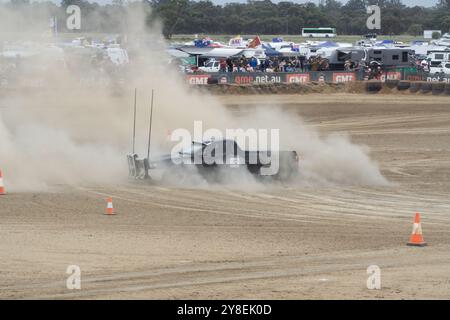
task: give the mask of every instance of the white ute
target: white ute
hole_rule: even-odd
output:
[[[220,70],[220,62],[214,59],[211,60],[209,60],[204,66],[197,68],[201,71],[206,72],[219,72]]]

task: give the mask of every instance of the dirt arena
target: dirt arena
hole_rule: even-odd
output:
[[[346,94],[314,95],[225,96],[220,98],[235,114],[250,113],[260,104],[279,103],[288,111],[299,115],[322,133],[347,132],[353,142],[370,146],[372,158],[378,161],[383,174],[392,184],[386,187],[279,187],[257,192],[245,192],[215,187],[207,190],[173,188],[132,182],[115,186],[87,185],[78,187],[59,185],[45,193],[13,193],[0,197],[0,298],[110,299],[115,298],[160,299],[389,299],[450,299],[450,98],[427,95],[368,95]],[[406,247],[416,210],[422,214],[422,226],[427,247]],[[82,290],[67,290],[66,285],[66,267],[77,264],[81,268]],[[381,270],[382,290],[368,290],[366,268],[377,264]],[[106,196],[113,196],[117,216],[103,216]]]

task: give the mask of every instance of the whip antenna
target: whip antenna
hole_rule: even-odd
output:
[[[134,97],[134,113],[133,130],[132,148],[132,152],[134,155],[135,151],[135,145],[136,127],[136,115],[137,97],[137,88],[135,88]]]
[[[147,159],[149,159],[150,155],[151,136],[152,132],[152,121],[153,107],[154,95],[154,91],[152,88],[151,98],[150,115],[149,129],[148,142]]]

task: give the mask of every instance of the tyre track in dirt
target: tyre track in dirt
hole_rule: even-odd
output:
[[[152,190],[135,191],[137,189],[120,188],[116,189],[114,194],[96,191],[83,188],[81,190],[106,197],[111,195],[116,199],[166,208],[181,209],[196,212],[205,212],[213,214],[234,215],[253,218],[282,220],[315,223],[329,222],[337,225],[346,226],[339,223],[345,215],[345,219],[368,220],[373,219],[378,220],[395,221],[405,217],[409,217],[414,208],[424,203],[411,196],[417,202],[405,201],[398,197],[392,203],[391,209],[383,204],[383,211],[380,213],[380,205],[383,201],[370,204],[373,200],[362,197],[360,199],[340,194],[336,194],[320,196],[305,190],[300,193],[296,193],[290,198],[261,193],[252,196],[252,202],[247,201],[245,206],[241,206],[237,208],[229,204],[239,203],[234,193],[223,192],[219,195],[214,194],[214,202],[204,201],[210,197],[198,195],[198,190],[179,189],[176,196],[152,194]],[[442,215],[445,219],[441,219],[433,215],[430,219],[429,224],[450,223],[450,217]],[[399,213],[398,209],[403,203],[412,208],[412,210],[402,209]],[[226,212],[217,202],[228,204]],[[320,214],[313,215],[309,212],[320,212]],[[387,194],[379,194],[386,198],[390,196]],[[140,200],[134,199],[135,195],[143,199]],[[354,190],[344,190],[352,193]],[[306,211],[310,214],[301,214]],[[230,194],[231,198],[225,196]]]
[[[110,274],[101,274],[85,276],[82,281],[82,290],[71,291],[62,288],[62,281],[57,281],[28,285],[17,285],[0,289],[8,290],[12,296],[24,299],[82,299],[105,295],[119,295],[130,292],[143,292],[163,289],[185,287],[195,287],[225,283],[271,279],[296,277],[313,279],[319,276],[329,276],[336,273],[355,272],[363,274],[368,266],[375,262],[383,268],[383,272],[388,272],[392,268],[404,268],[414,264],[419,269],[424,266],[437,263],[441,264],[447,262],[448,256],[436,257],[417,263],[417,255],[413,254],[408,258],[399,262],[393,254],[399,251],[412,251],[408,248],[397,250],[382,250],[370,253],[356,250],[331,253],[326,256],[321,255],[299,256],[284,256],[273,258],[256,259],[244,261],[237,261],[217,262],[160,268],[143,271],[138,271]],[[34,290],[39,290],[41,294],[35,295]],[[23,295],[24,290],[31,293],[27,295]],[[447,247],[441,247],[440,250],[444,251]]]
[[[0,298],[78,299],[97,298],[288,298],[448,298],[450,290],[448,263],[450,259],[450,165],[450,110],[447,97],[410,97],[345,95],[296,97],[281,95],[272,100],[267,97],[252,97],[236,100],[243,105],[233,108],[236,115],[255,112],[260,104],[283,105],[290,114],[299,113],[311,127],[316,127],[322,135],[334,131],[345,131],[357,143],[368,145],[391,184],[385,187],[321,185],[296,185],[264,187],[251,190],[215,187],[201,188],[177,188],[161,185],[148,185],[139,182],[104,186],[87,185],[78,187],[58,186],[49,192],[11,194],[2,199],[0,233]],[[421,212],[425,239],[430,246],[423,248],[410,248],[405,245],[410,235],[415,211]],[[66,266],[74,263],[82,266],[82,290],[70,291],[65,288]],[[382,271],[383,289],[377,292],[366,290],[366,268],[372,264],[379,265]],[[113,217],[104,216],[105,198],[113,195],[117,215]]]

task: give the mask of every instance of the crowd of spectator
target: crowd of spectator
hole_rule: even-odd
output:
[[[250,58],[242,57],[231,57],[226,59],[224,58],[219,59],[219,72],[227,73],[228,72],[297,72],[320,71],[326,71],[331,70],[328,59],[317,56],[312,56],[308,58],[306,56],[300,55],[301,56],[283,57],[267,57],[264,59],[259,59],[255,57]],[[344,63],[344,70],[351,71],[359,70],[360,66],[359,64],[349,60]],[[196,71],[194,67],[194,72]]]
[[[384,71],[384,67],[381,63],[374,61],[367,63],[363,61],[357,61],[347,60],[341,65],[330,65],[329,60],[318,55],[308,57],[301,55],[300,56],[284,57],[276,56],[263,59],[259,59],[255,57],[248,58],[244,57],[231,57],[227,58],[213,59],[219,65],[216,71],[224,73],[239,72],[298,72],[321,71],[326,71],[341,70],[351,72],[356,72],[361,71],[370,79],[379,77]],[[429,72],[429,67],[427,71],[427,64],[420,60],[417,60],[415,65],[411,65],[419,71],[424,72]],[[193,67],[191,72],[201,71],[197,67]]]
[[[220,67],[220,72],[295,72],[303,72],[312,70],[310,62],[305,56],[300,56],[296,57],[268,57],[262,61],[256,57],[248,58],[243,57],[237,58],[220,59],[219,65]]]

